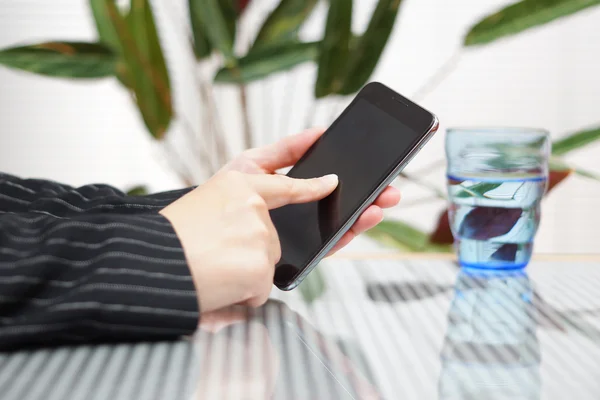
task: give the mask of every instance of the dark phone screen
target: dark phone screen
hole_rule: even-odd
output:
[[[337,174],[339,178],[339,185],[333,193],[321,201],[301,204],[288,205],[271,211],[271,217],[279,235],[282,251],[281,261],[276,266],[275,281],[279,283],[289,282],[343,226],[369,196],[408,153],[412,146],[424,132],[416,132],[386,112],[363,98],[358,98],[343,115],[290,171],[287,176],[298,178],[311,178],[331,174]]]

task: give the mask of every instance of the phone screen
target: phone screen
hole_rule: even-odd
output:
[[[415,131],[387,112],[364,98],[358,97],[287,175],[294,178],[311,178],[331,174],[338,174],[339,184],[336,190],[326,198],[316,202],[288,205],[271,211],[271,217],[279,235],[282,252],[282,257],[275,270],[275,283],[288,282],[296,276],[336,234],[409,152],[424,133]]]

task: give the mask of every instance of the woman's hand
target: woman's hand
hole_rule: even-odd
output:
[[[299,134],[287,137],[273,144],[264,147],[247,150],[224,167],[224,171],[237,171],[252,174],[273,174],[279,169],[293,166],[312,145],[324,133],[324,129],[315,128],[307,130]],[[329,254],[331,255],[348,244],[358,235],[376,226],[384,218],[382,209],[392,207],[398,204],[401,196],[399,191],[390,185],[361,216],[352,227],[339,241]]]

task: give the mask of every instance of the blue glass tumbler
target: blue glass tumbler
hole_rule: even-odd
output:
[[[540,204],[547,187],[549,170],[548,163],[551,147],[548,131],[536,129],[498,128],[483,129],[451,129],[447,131],[446,144],[447,168],[447,186],[449,197],[449,219],[459,262],[462,267],[488,269],[523,269],[531,259],[534,240],[540,221]]]

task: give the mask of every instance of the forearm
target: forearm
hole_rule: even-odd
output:
[[[77,342],[150,339],[178,336],[192,333],[196,328],[199,312],[196,291],[179,240],[169,222],[156,212],[137,215],[102,214],[81,215],[66,220],[30,212],[0,215],[0,346],[3,351],[31,344],[53,344]]]
[[[87,185],[76,188],[52,181],[36,179],[23,179],[10,175],[0,173],[0,213],[27,212],[33,212],[61,218],[90,213],[100,213],[115,212],[132,214],[159,210],[176,200],[191,190],[191,188],[153,194],[145,196],[127,196],[121,191],[109,185]]]

